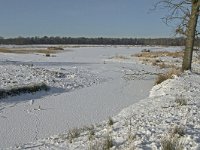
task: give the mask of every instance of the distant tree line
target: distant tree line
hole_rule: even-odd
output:
[[[90,38],[80,37],[76,38],[68,37],[49,37],[46,36],[42,37],[24,37],[10,38],[6,38],[0,37],[0,44],[14,44],[19,45],[38,44],[86,44],[105,45],[154,45],[173,46],[181,46],[185,45],[185,38],[101,38],[103,37],[95,38]]]

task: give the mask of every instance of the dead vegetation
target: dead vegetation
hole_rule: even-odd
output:
[[[170,52],[168,51],[154,51],[146,52],[147,51],[139,53],[138,53],[130,56],[134,57],[138,57],[151,58],[166,57],[181,58],[183,57],[183,51]]]
[[[178,69],[173,68],[169,70],[165,73],[161,74],[158,75],[155,81],[155,85],[159,84],[168,79],[171,79],[175,76],[180,76],[182,72],[180,71],[182,70]]]
[[[123,60],[128,59],[128,57],[121,55],[117,55],[109,58],[110,59],[119,59]]]
[[[160,69],[167,68],[174,68],[179,69],[180,62],[182,57],[183,57],[183,51],[170,52],[168,51],[153,51],[153,52],[145,50],[144,52],[144,50],[141,52],[130,56],[134,57],[138,57],[139,61],[140,61],[145,64],[150,64],[154,66],[158,66]],[[174,62],[170,62],[170,58],[169,61],[164,60],[163,62],[162,57],[170,57],[174,59],[177,59],[172,61]]]
[[[161,143],[161,148],[164,150],[180,150],[184,149],[184,147],[182,143],[180,142],[181,138],[185,135],[185,128],[182,126],[178,126],[176,125],[175,127],[170,129],[166,135],[162,138]]]
[[[65,50],[61,47],[58,47],[52,46],[47,48],[49,50]]]

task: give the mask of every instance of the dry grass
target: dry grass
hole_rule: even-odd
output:
[[[173,68],[171,69],[165,73],[163,74],[159,74],[156,79],[155,83],[156,85],[159,84],[168,79],[171,79],[175,76],[173,75],[180,76],[181,72],[182,74],[181,70],[180,70]]]
[[[52,53],[54,54],[60,52],[62,51],[58,49],[50,49],[46,48],[45,50],[45,48],[41,49],[24,48],[0,48],[0,53],[9,53],[22,54],[37,53],[43,53],[41,54]]]
[[[160,69],[167,68],[174,68],[179,69],[176,65],[162,62],[163,61],[159,62],[156,61],[152,62],[153,67],[154,66],[158,66]]]
[[[176,125],[175,127],[170,129],[168,133],[167,133],[165,137],[162,138],[161,142],[161,146],[162,150],[182,150],[184,147],[182,143],[180,142],[181,136],[182,138],[185,134],[185,128],[182,126],[178,126]]]
[[[134,57],[138,57],[140,61],[141,61],[145,64],[150,64],[154,66],[158,66],[160,69],[167,68],[176,68],[178,69],[177,65],[181,62],[178,60],[173,60],[176,62],[174,63],[170,61],[169,62],[167,61],[163,62],[161,59],[161,57],[167,57],[178,58],[182,58],[183,56],[183,51],[172,52],[166,51],[155,51],[153,52],[143,52],[133,55],[130,56]]]
[[[161,140],[161,149],[164,150],[183,150],[183,147],[179,141],[180,139],[178,137],[174,137],[168,136],[170,137],[166,137]]]
[[[183,57],[183,51],[170,52],[168,51],[154,51],[152,52],[143,52],[132,55],[130,56],[134,57],[138,57],[151,58],[164,57],[168,56],[169,57],[178,58]]]
[[[55,47],[51,46],[53,47],[49,47],[46,49],[51,50],[65,50],[61,47]]]
[[[111,59],[122,59],[123,60],[128,59],[126,56],[118,55],[115,56],[110,58]]]

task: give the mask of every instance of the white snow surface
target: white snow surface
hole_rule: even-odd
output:
[[[181,47],[137,47],[128,46],[109,47],[103,46],[101,47],[89,47],[69,48],[73,51],[68,51],[56,54],[56,57],[46,57],[41,54],[4,54],[0,55],[0,62],[1,66],[0,76],[1,88],[4,89],[27,84],[45,82],[52,89],[47,92],[42,91],[34,94],[25,94],[0,100],[0,125],[2,130],[0,132],[0,149],[12,147],[8,149],[88,149],[95,145],[101,145],[108,133],[112,136],[113,145],[112,149],[128,149],[132,148],[141,149],[161,149],[160,140],[165,136],[173,126],[178,125],[184,126],[185,134],[181,139],[185,149],[199,149],[200,135],[200,122],[199,109],[200,105],[199,96],[200,82],[198,74],[187,72],[180,77],[176,77],[152,88],[155,76],[154,74],[161,71],[157,68],[142,64],[129,55],[139,52],[143,49],[176,51],[181,49]],[[93,124],[95,134],[92,139],[88,140],[88,129],[81,130],[81,134],[70,143],[67,137],[68,130],[74,128]],[[187,101],[187,105],[180,106],[175,102],[177,97],[184,97]],[[107,120],[110,115],[115,123],[110,126],[103,120]],[[125,56],[129,59],[109,59],[119,55]],[[130,140],[130,135],[134,135],[134,140]]]
[[[200,76],[197,74],[189,72],[185,72],[181,77],[176,77],[153,87],[148,98],[144,99],[139,102],[128,107],[124,109],[117,115],[113,117],[114,124],[110,126],[107,123],[107,121],[94,125],[94,132],[95,132],[93,140],[89,140],[89,130],[83,130],[79,137],[74,139],[71,144],[67,138],[68,133],[64,133],[56,136],[52,136],[48,138],[40,140],[34,143],[26,144],[17,148],[22,149],[78,149],[89,149],[94,145],[96,148],[101,147],[102,142],[109,133],[112,138],[114,145],[111,149],[147,149],[161,149],[161,140],[168,136],[172,128],[178,126],[183,128],[185,133],[179,140],[179,144],[181,145],[183,149],[192,150],[190,149],[200,150],[200,110],[199,112],[200,104]],[[181,97],[187,100],[187,104],[182,106],[176,103],[176,99]],[[134,135],[134,139],[130,140],[130,135]]]

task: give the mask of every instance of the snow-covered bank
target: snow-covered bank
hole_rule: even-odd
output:
[[[171,134],[178,137],[174,143],[171,143],[182,149],[200,149],[200,76],[197,74],[189,72],[185,72],[181,77],[175,77],[174,79],[170,79],[160,84],[153,87],[148,98],[144,99],[137,103],[124,109],[116,116],[112,118],[114,123],[112,124],[105,121],[100,124],[96,125],[92,128],[86,128],[76,137],[72,138],[72,143],[69,143],[69,136],[67,133],[40,140],[34,143],[22,145],[19,149],[78,149],[88,149],[92,148],[97,149],[101,149],[108,137],[109,136],[113,144],[112,149],[161,149],[161,144],[163,140],[168,140],[166,139]],[[181,136],[177,130],[177,132],[172,132],[174,128],[183,130]],[[180,103],[180,101],[184,101],[184,103]]]

